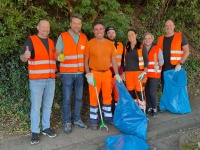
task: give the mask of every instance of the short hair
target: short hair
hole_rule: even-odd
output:
[[[94,21],[92,24],[92,28],[94,28],[94,26],[100,24],[104,26],[104,22],[101,20],[96,20],[98,21]]]
[[[48,20],[44,19],[40,19],[37,26],[39,26],[41,22],[41,21],[45,21],[50,22]]]
[[[72,19],[75,18],[80,19],[82,22],[83,19],[81,15],[77,14],[72,14],[74,15],[70,16],[70,22],[72,22]]]
[[[145,32],[143,39],[144,39],[146,35],[150,35],[152,38],[154,42],[154,37],[152,33],[148,32],[146,34]]]

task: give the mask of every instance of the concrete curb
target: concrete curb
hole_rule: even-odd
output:
[[[170,132],[172,133],[176,131],[186,129],[200,124],[200,118],[197,116],[200,116],[200,113],[196,113],[194,114],[186,114],[180,117],[173,119],[161,122],[157,126],[151,125],[148,126],[147,139],[147,141],[156,136],[160,136],[160,135],[169,133]],[[67,149],[67,147],[58,150],[72,150],[70,149],[77,150],[81,149],[84,150],[102,150],[106,148],[105,138],[110,137],[108,136],[102,136],[92,140],[78,143],[71,145],[73,146]],[[115,135],[122,134],[124,133],[116,132],[112,134]],[[172,115],[174,115],[173,113]]]

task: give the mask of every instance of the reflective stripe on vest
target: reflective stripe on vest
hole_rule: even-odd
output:
[[[60,63],[60,71],[61,73],[70,72],[84,72],[84,53],[85,47],[87,40],[87,36],[86,38],[85,34],[80,33],[80,35],[79,39],[78,44],[75,43],[73,39],[69,33],[70,32],[63,32],[65,33],[61,33],[63,43],[64,47],[64,51],[63,52],[65,56],[65,61]]]
[[[182,38],[182,34],[180,33],[175,33],[171,44],[170,53],[170,63],[173,65],[177,65],[180,61],[183,55],[183,52],[181,48]],[[160,36],[162,37],[159,37],[158,41],[158,45],[163,51],[163,44],[164,36]]]
[[[30,36],[30,38],[33,44],[34,49],[35,57],[34,59],[28,59],[29,79],[40,79],[55,78],[56,62],[54,56],[54,42],[50,39],[48,37],[49,52],[47,52],[46,48],[43,44],[39,37],[35,35],[36,36]]]
[[[140,70],[143,70],[144,68],[144,62],[142,52],[142,48],[141,48],[137,50],[138,53],[139,65]]]
[[[158,65],[159,59],[158,61],[158,56],[160,48],[157,46],[153,46],[150,50],[150,52],[148,54],[148,62],[149,60],[148,64],[147,77],[154,78],[160,78],[161,74],[161,68],[162,70],[161,66],[157,72],[156,72],[154,68],[155,65]]]
[[[144,61],[142,53],[142,46],[141,48],[137,50],[139,62],[138,66],[139,64],[139,69],[142,70],[144,69]],[[127,49],[125,49],[124,56],[127,56],[126,55]],[[126,65],[125,57],[124,58],[124,65]]]
[[[123,50],[123,44],[121,42],[117,42],[117,46],[116,57],[116,61],[119,68],[121,66],[121,62]],[[112,63],[110,65],[112,68]]]

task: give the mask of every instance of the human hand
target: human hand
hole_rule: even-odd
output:
[[[58,61],[63,62],[65,61],[65,56],[62,52],[61,55],[60,53],[57,59]]]
[[[122,80],[126,81],[125,72],[123,72],[122,75]]]
[[[179,64],[177,64],[175,68],[175,72],[177,72],[181,70],[181,65]]]
[[[114,76],[116,80],[120,83],[122,82],[122,80],[119,75],[120,74],[117,74]]]
[[[158,72],[159,68],[158,64],[157,66],[156,64],[154,67],[155,72]]]
[[[142,72],[138,77],[138,80],[141,81],[145,78],[146,72]]]
[[[25,58],[27,59],[31,57],[31,53],[28,46],[26,46],[26,49],[24,55],[25,53]]]
[[[92,85],[93,87],[94,85],[94,80],[93,73],[87,73],[86,76],[88,84]]]

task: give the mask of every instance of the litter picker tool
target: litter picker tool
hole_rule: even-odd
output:
[[[106,128],[107,132],[108,130],[108,128],[105,123],[103,119],[102,114],[100,103],[97,89],[96,85],[96,81],[93,77],[94,83],[94,87],[95,89],[98,102],[99,109],[100,113],[101,122],[100,131],[101,131],[103,127]]]
[[[142,109],[144,110],[144,114],[146,115],[146,104],[144,103],[146,103],[144,99],[144,95],[142,89],[142,84],[140,80],[140,88],[142,99],[142,103],[139,99],[139,103],[143,104],[142,105]],[[147,117],[148,123],[150,123],[150,121]]]

